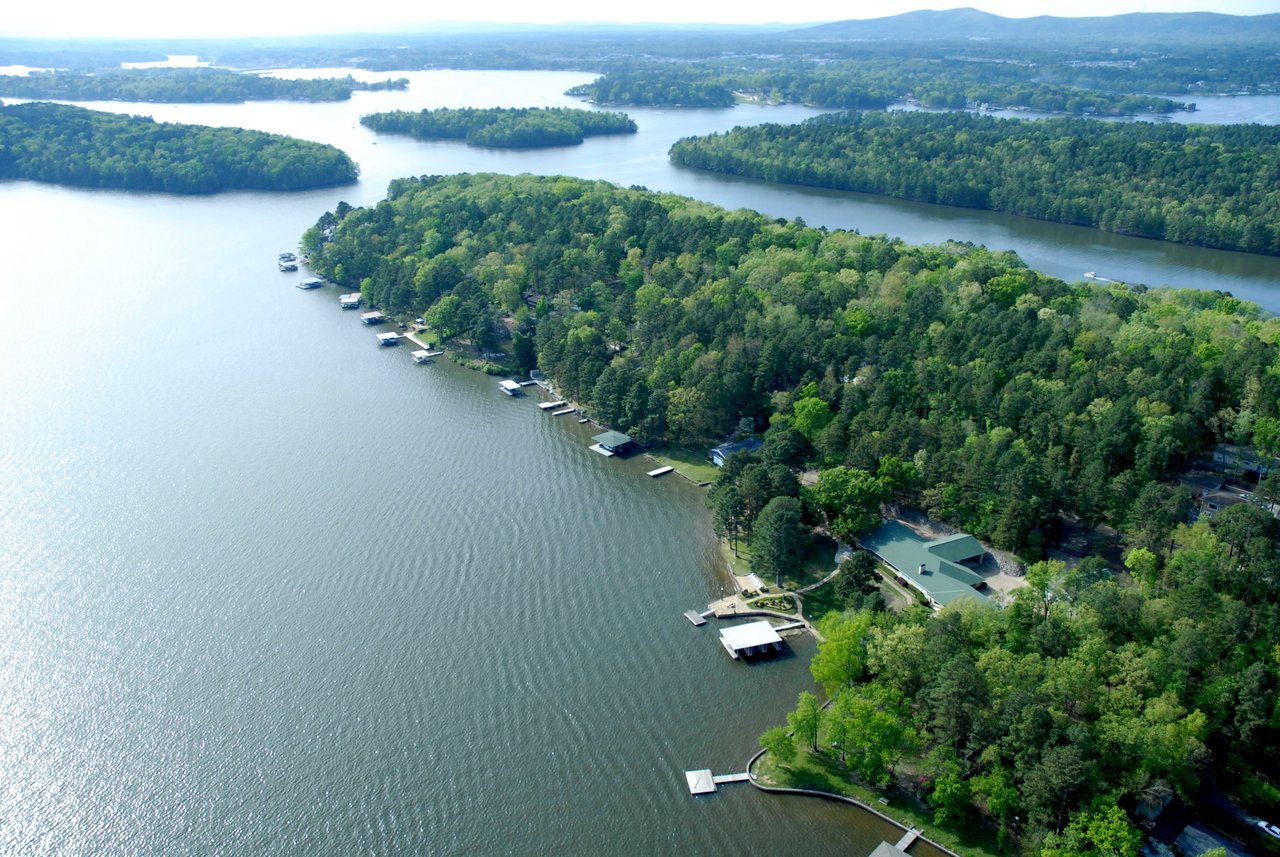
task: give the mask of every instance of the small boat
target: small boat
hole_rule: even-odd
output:
[[[282,272],[296,272],[298,269],[296,262],[290,261],[278,261],[278,269]]]
[[[1092,271],[1088,271],[1083,274],[1085,279],[1097,279],[1096,272]]]
[[[296,255],[291,252],[285,252],[278,255],[278,261],[287,262],[296,261],[297,258]]]

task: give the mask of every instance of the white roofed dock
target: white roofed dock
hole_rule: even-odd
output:
[[[725,628],[720,631],[721,643],[734,659],[755,654],[762,654],[768,651],[781,651],[782,639],[768,621],[761,620]]]

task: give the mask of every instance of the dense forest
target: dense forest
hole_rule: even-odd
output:
[[[677,67],[657,62],[620,64],[592,83],[569,89],[568,94],[586,97],[598,103],[626,105],[723,106],[733,103],[736,93],[773,103],[797,103],[841,109],[880,109],[896,102],[915,101],[929,107],[956,108],[982,105],[1074,114],[1129,115],[1144,113],[1163,114],[1190,107],[1186,103],[1124,91],[1104,91],[1078,86],[1084,76],[1074,73],[1069,80],[1047,81],[1042,69],[1034,63],[977,62],[951,57],[927,58],[881,54],[874,57],[823,62],[767,60],[727,61],[716,59]]]
[[[676,142],[670,154],[678,165],[767,180],[880,194],[924,202],[979,208],[1181,243],[1280,255],[1280,127],[1259,125],[1216,126],[1142,123],[1113,123],[1065,119],[1025,121],[971,115],[894,112],[820,116],[799,125],[765,125]]]
[[[1101,523],[1148,530],[1152,545],[1165,536],[1178,504],[1162,483],[1215,440],[1273,443],[1280,414],[1280,373],[1275,371],[1280,323],[1239,300],[1221,294],[1067,284],[1026,268],[1014,255],[961,244],[914,248],[886,238],[819,230],[674,197],[570,178],[462,176],[398,180],[378,206],[327,214],[303,239],[316,271],[394,312],[423,314],[442,339],[465,340],[484,352],[505,351],[510,370],[541,369],[596,417],[640,439],[696,445],[743,429],[761,432],[780,463],[808,462],[876,471],[886,457],[913,464],[918,502],[932,514],[999,546],[1035,557],[1056,532],[1061,511],[1090,530]]]
[[[705,107],[732,107],[736,102],[734,94],[725,83],[698,69],[678,68],[654,64],[647,66],[627,66],[615,69],[593,81],[567,90],[566,94],[582,97],[603,105]]]
[[[578,145],[588,136],[635,133],[637,126],[626,114],[565,108],[461,108],[377,113],[361,117],[360,123],[380,133],[406,134],[421,139],[462,139],[472,146],[496,148],[525,148]]]
[[[354,90],[406,89],[408,81],[404,78],[373,83],[363,83],[351,77],[319,79],[286,79],[215,68],[157,68],[153,69],[117,70],[89,74],[54,72],[37,72],[26,76],[0,75],[0,96],[77,101],[108,100],[140,102],[189,103],[236,103],[254,100],[329,101],[348,100]]]
[[[189,193],[209,193],[231,189],[296,190],[355,182],[359,170],[347,155],[333,146],[237,128],[218,128],[172,123],[158,123],[147,117],[132,117],[64,105],[37,102],[0,107],[0,178],[33,180],[75,186]]]

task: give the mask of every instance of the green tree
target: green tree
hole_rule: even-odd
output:
[[[802,524],[802,509],[798,499],[791,497],[775,497],[766,504],[756,521],[751,540],[752,554],[752,567],[757,573],[775,578],[777,586],[782,587],[784,576],[798,568],[805,554],[806,533]]]
[[[835,581],[836,594],[847,607],[860,605],[864,596],[879,591],[880,577],[877,571],[874,556],[867,551],[855,551],[841,563]]]
[[[866,644],[873,620],[872,614],[864,611],[852,615],[831,613],[817,624],[824,638],[810,664],[811,674],[829,695],[833,695],[842,688],[851,686],[863,677],[866,666]]]
[[[811,496],[826,518],[831,534],[842,542],[851,543],[860,535],[874,528],[880,521],[879,507],[888,495],[882,482],[865,470],[840,466],[819,472],[817,483],[811,488]]]
[[[788,724],[798,738],[809,744],[814,752],[817,752],[817,738],[823,718],[823,711],[817,701],[816,695],[804,690],[799,696],[797,708],[788,715]]]
[[[779,726],[769,729],[760,736],[760,745],[780,762],[785,763],[792,761],[796,755],[796,749],[790,733],[786,727]]]
[[[1043,857],[1134,857],[1138,854],[1143,838],[1143,834],[1130,823],[1124,811],[1118,806],[1114,795],[1096,797],[1087,809],[1074,814],[1061,834],[1049,833],[1040,851]]]

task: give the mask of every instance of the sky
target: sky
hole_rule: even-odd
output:
[[[496,23],[645,22],[749,24],[778,23],[814,23],[891,15],[922,8],[942,9],[970,6],[1007,17],[1108,15],[1132,12],[1208,11],[1247,15],[1280,12],[1280,0],[987,0],[879,0],[873,3],[851,3],[847,0],[813,0],[796,4],[733,0],[647,0],[641,3],[604,3],[599,0],[493,0],[469,3],[446,3],[418,0],[380,0],[374,3],[352,3],[347,0],[224,0],[213,3],[191,3],[180,0],[61,0],[57,2],[23,2],[8,4],[0,24],[0,36],[139,38],[245,36],[355,32],[382,32],[407,28],[422,30],[439,21]]]

